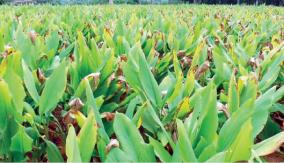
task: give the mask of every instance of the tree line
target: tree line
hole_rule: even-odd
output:
[[[198,4],[202,3],[207,4],[243,4],[256,5],[263,4],[270,5],[283,6],[284,4],[284,0],[182,0],[185,2],[190,3],[194,3]]]
[[[253,5],[260,5],[264,4],[267,5],[284,6],[284,0],[180,0],[176,1],[172,0],[168,0],[168,3],[183,3],[200,4],[235,4],[242,5],[240,4]],[[135,3],[139,4],[143,3],[143,0],[134,0]],[[113,4],[114,2],[114,0],[108,0],[110,4]],[[152,3],[156,1],[152,0],[149,2],[147,1],[148,3]]]
[[[284,0],[176,0],[178,1],[172,0],[168,0],[168,2],[169,4],[174,3],[182,3],[199,4],[235,4],[242,5],[240,4],[253,5],[271,5],[280,6],[284,6]],[[142,3],[146,3],[142,0],[134,0],[134,3],[140,4]],[[109,4],[111,4],[115,3],[115,0],[108,0],[109,2]],[[148,0],[147,3],[150,3],[150,4],[154,2],[155,4],[155,0],[150,0],[150,2]]]

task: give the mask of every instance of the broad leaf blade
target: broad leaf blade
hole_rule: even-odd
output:
[[[69,129],[66,141],[66,148],[67,162],[82,162],[79,149],[79,145],[78,144],[76,135],[75,130],[73,126],[70,126]]]
[[[67,65],[65,61],[63,61],[53,72],[49,78],[46,82],[46,83],[39,101],[39,111],[41,115],[51,112],[56,106],[59,101],[62,97],[64,93],[67,82]]]
[[[95,145],[97,141],[97,129],[96,125],[93,111],[91,110],[87,119],[80,131],[79,135],[78,136],[78,143],[80,151],[82,161],[85,162],[89,162],[91,158]]]
[[[149,145],[145,144],[143,139],[134,124],[132,124],[130,120],[124,115],[120,113],[116,113],[116,117],[114,123],[114,130],[117,137],[120,143],[122,150],[126,153],[131,157],[132,161],[136,161],[149,162],[155,161],[154,151],[152,147]]]
[[[45,140],[45,142],[47,146],[47,152],[48,162],[64,162],[64,160],[59,150],[56,145],[52,142],[48,140]]]

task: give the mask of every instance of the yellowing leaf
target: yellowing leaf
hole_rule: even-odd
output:
[[[67,162],[82,162],[79,149],[79,145],[78,144],[76,135],[75,130],[73,126],[70,126],[69,129],[68,134],[66,140],[66,148]]]
[[[81,158],[83,162],[89,162],[91,158],[95,145],[97,141],[97,126],[94,115],[93,110],[91,110],[87,119],[86,120],[86,121],[82,127],[78,136],[78,143],[80,151]]]
[[[284,131],[283,131],[259,143],[254,145],[253,148],[257,156],[264,156],[268,155],[272,153],[280,147],[284,142]]]
[[[227,150],[225,162],[234,162],[246,160],[250,160],[249,159],[251,155],[251,151],[253,143],[252,129],[251,119],[249,119],[242,127],[240,131],[231,146]]]
[[[23,83],[20,77],[16,74],[12,68],[13,67],[9,67],[6,71],[5,76],[4,74],[4,79],[8,85],[9,87],[9,89],[13,99],[13,102],[17,111],[17,112],[21,114],[23,110],[24,103],[24,99],[26,95],[25,92],[23,85]]]

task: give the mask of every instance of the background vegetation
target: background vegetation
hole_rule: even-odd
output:
[[[0,0],[0,4],[9,3],[42,3],[63,4],[104,4],[108,3],[111,4],[115,3],[116,4],[126,4],[124,3],[131,4],[164,4],[183,3],[204,4],[240,4],[255,5],[259,5],[263,4],[270,5],[283,6],[284,4],[284,0]]]

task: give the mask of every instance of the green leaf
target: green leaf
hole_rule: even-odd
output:
[[[177,124],[178,136],[178,140],[175,148],[174,149],[173,159],[172,161],[192,162],[197,162],[197,160],[194,152],[188,135],[185,130],[184,124],[178,118],[177,120]]]
[[[153,146],[154,150],[155,153],[158,158],[159,156],[159,159],[163,162],[171,162],[171,156],[161,143],[154,139],[150,137],[149,140],[150,138],[150,144]]]
[[[0,130],[3,131],[6,126],[8,122],[8,120],[7,119],[10,114],[13,113],[12,100],[12,96],[9,90],[8,84],[3,80],[2,81],[0,77],[0,108],[0,120],[1,118],[0,125]]]
[[[41,96],[39,102],[39,111],[41,115],[46,114],[52,111],[56,106],[59,101],[62,97],[65,91],[66,86],[67,82],[67,65],[65,61],[63,61],[53,72],[49,78],[47,80]]]
[[[23,77],[25,85],[29,93],[33,100],[37,103],[39,102],[39,99],[40,97],[38,93],[35,85],[35,81],[31,71],[29,69],[24,60],[22,61],[23,73]]]
[[[147,100],[144,105],[140,108],[138,110],[136,113],[134,118],[132,119],[138,119],[142,117],[142,123],[143,127],[151,132],[155,133],[159,131],[161,131],[163,134],[167,139],[167,140],[172,147],[174,147],[174,143],[169,134],[164,127],[164,126],[159,118],[157,114],[154,110],[154,109]]]
[[[218,147],[217,151],[219,152],[227,150],[233,143],[239,134],[242,128],[242,127],[248,120],[252,115],[254,111],[254,99],[251,99],[246,103],[231,116],[230,119],[228,119],[221,129],[219,133]]]
[[[74,48],[74,43],[71,44],[65,49],[60,52],[59,56],[61,60],[65,58],[66,57],[68,57],[71,53],[71,52]]]
[[[167,101],[169,104],[169,105],[173,107],[177,105],[177,102],[175,101],[181,101],[183,90],[184,89],[183,86],[183,74],[179,74],[177,77],[175,86],[173,92],[172,91],[170,97],[168,97]]]
[[[206,161],[207,162],[225,162],[225,158],[227,153],[225,150],[225,152],[221,152],[216,154]]]
[[[144,141],[138,130],[132,122],[124,115],[120,113],[116,113],[116,115],[113,126],[114,127],[114,131],[119,141],[121,147],[124,152],[130,157],[131,157],[131,160],[137,162],[137,161],[142,162],[152,162],[156,160],[155,157],[153,148],[149,145],[144,143]]]
[[[6,127],[4,129],[0,129],[0,155],[5,155],[11,153],[10,147],[11,143],[11,138],[17,133],[19,125],[18,124],[15,120],[11,115],[6,115],[4,116],[9,116],[10,118],[5,117],[6,123]],[[22,156],[20,156],[21,160],[23,158],[23,154],[18,153]]]
[[[235,139],[231,146],[230,146],[226,155],[225,163],[226,162],[235,162],[240,161],[249,160],[249,159],[251,155],[251,151],[253,143],[253,139],[252,132],[253,130],[250,118],[242,127],[242,128]]]
[[[268,155],[272,153],[280,147],[284,142],[284,131],[283,131],[279,133],[253,146],[253,150],[254,150],[257,156],[264,156]]]
[[[253,78],[253,77],[249,76],[251,77],[246,78],[243,80],[240,79],[239,81],[238,88],[240,89],[238,89],[240,96],[240,107],[249,100],[252,99],[256,99],[257,93],[257,86],[256,82]],[[246,83],[242,86],[243,83],[242,82]]]
[[[278,89],[277,90],[273,96],[273,102],[277,102],[278,101],[282,98],[284,97],[284,86],[283,86]]]
[[[97,146],[96,144],[97,150],[101,160],[104,161],[106,160],[106,154],[107,154],[105,150],[106,150],[107,144],[111,141],[108,141],[108,142],[104,140],[99,137],[97,141]]]
[[[79,134],[78,137],[78,143],[80,151],[82,161],[85,162],[89,162],[91,158],[95,145],[97,141],[97,129],[94,116],[93,110],[91,110],[86,121],[81,129]],[[87,140],[89,141],[86,141]]]
[[[188,96],[193,92],[195,84],[195,78],[194,73],[193,71],[189,71],[187,75],[186,81],[185,82],[185,86],[183,96],[185,96],[183,97]]]
[[[52,142],[48,140],[45,140],[46,146],[47,144],[47,148],[46,150],[47,152],[48,162],[64,162],[64,160],[59,150],[56,145]]]
[[[0,125],[0,155],[7,154],[8,154],[10,146],[11,141],[11,137],[16,133],[18,124],[17,126],[14,116],[16,111],[13,106],[12,101],[12,95],[11,95],[9,90],[8,85],[5,81],[0,78],[0,109],[0,120],[1,118]]]
[[[205,45],[205,41],[201,41],[198,45],[194,53],[192,61],[191,68],[195,67],[193,66],[198,66],[200,63],[200,59],[202,51]]]
[[[21,114],[23,110],[24,103],[24,99],[26,95],[25,92],[23,85],[23,83],[20,77],[16,74],[12,68],[13,67],[8,67],[4,76],[4,80],[5,80],[9,87],[10,92],[12,96],[13,102],[17,111],[17,112]]]
[[[58,32],[54,31],[53,31],[49,37],[47,38],[46,42],[47,46],[47,50],[52,52],[51,53],[47,53],[49,54],[49,58],[53,58],[56,52],[59,45],[59,39]]]
[[[105,29],[104,29],[103,33],[103,37],[105,41],[108,46],[115,49],[115,44],[113,39],[110,33]]]
[[[32,150],[33,139],[29,137],[27,133],[25,131],[23,126],[21,126],[18,131],[12,138],[10,149],[10,150],[14,152],[18,152],[23,154],[27,152]]]
[[[107,160],[106,158],[105,162],[111,162],[109,163],[118,162],[132,162],[132,160],[129,155],[118,148],[115,148],[111,150],[107,156]]]
[[[229,80],[232,73],[232,71],[228,64],[229,60],[227,56],[226,52],[224,52],[224,48],[223,48],[220,46],[216,46],[213,50],[213,60],[216,67],[214,78],[216,85],[220,84],[221,83],[225,80]]]
[[[88,81],[86,81],[86,91],[87,103],[88,107],[89,107],[94,111],[95,119],[97,123],[100,127],[98,129],[98,134],[99,134],[101,138],[105,140],[105,142],[109,142],[109,138],[105,130],[105,128],[101,118],[99,110],[100,108],[97,103],[97,99],[95,99],[93,93],[91,89],[91,87]]]
[[[117,57],[116,59],[114,55],[110,50],[108,51],[103,55],[107,56],[103,58],[103,62],[104,61],[102,65],[103,65],[101,71],[101,81],[105,81],[115,70],[116,66],[116,61]]]
[[[269,110],[272,106],[273,102],[273,98],[275,93],[276,88],[274,87],[273,87],[267,91],[259,97],[257,99],[255,103],[255,111],[252,117],[253,130],[253,134],[254,138],[260,133],[265,126],[269,115]]]
[[[204,92],[201,93],[201,96],[204,97],[200,99],[203,101],[208,101],[201,107],[203,107],[199,118],[196,123],[197,123],[197,129],[194,131],[198,131],[198,127],[199,129],[198,138],[202,137],[210,144],[209,142],[213,142],[217,133],[218,123],[217,104],[217,92],[213,82],[211,82],[204,91]],[[207,127],[210,126],[210,128]]]
[[[175,52],[173,55],[173,60],[174,70],[176,78],[178,78],[178,76],[182,75],[182,71],[180,66],[179,61],[177,57],[177,55]]]
[[[161,95],[158,88],[158,85],[152,73],[143,53],[141,49],[140,48],[136,51],[139,55],[139,65],[140,71],[138,75],[142,85],[142,87],[150,101],[154,104],[154,107],[156,107],[160,105],[162,100],[161,97]],[[134,47],[137,48],[139,47]]]
[[[237,88],[237,86],[234,74],[234,72],[231,77],[229,86],[228,99],[228,110],[231,115],[239,108],[239,96]]]
[[[73,126],[71,125],[69,128],[69,129],[66,141],[66,148],[67,162],[82,162],[80,154],[79,147],[76,136],[75,130]]]
[[[215,137],[217,130],[218,124],[217,107],[216,109],[217,101],[217,96],[216,87],[215,87],[213,82],[211,81],[209,85],[206,87],[199,90],[200,91],[197,97],[197,102],[195,105],[194,111],[193,111],[191,120],[190,121],[189,134],[191,141],[195,146],[200,137],[206,138],[204,139],[208,142],[212,142]],[[206,127],[210,124],[210,128]]]
[[[160,92],[159,91],[158,85],[154,77],[146,60],[143,52],[137,43],[130,51],[128,57],[129,57],[127,63],[123,63],[123,72],[127,81],[131,87],[133,87],[137,92],[141,94],[142,97],[146,97],[151,102],[155,109],[160,105],[162,101]]]
[[[198,161],[203,162],[209,159],[213,159],[214,156],[216,156],[217,142],[215,139],[212,143],[202,150],[202,151],[199,156]],[[224,158],[221,159],[225,160],[225,155]],[[220,153],[222,153],[221,151]]]
[[[267,89],[274,83],[278,76],[280,71],[280,67],[280,66],[273,69],[269,69],[269,71],[267,72],[259,83],[259,88],[262,92],[263,91]]]
[[[28,65],[33,69],[35,69],[37,67],[36,62],[37,58],[41,55],[38,54],[39,52],[33,44],[31,40],[24,34],[22,25],[19,25],[15,34],[16,36],[15,46],[16,44],[16,49],[18,49],[21,53],[23,58]]]
[[[95,61],[89,48],[86,43],[84,38],[83,33],[78,31],[78,37],[76,43],[77,43],[75,47],[75,52],[73,53],[79,53],[78,58],[76,58],[76,60],[78,63],[78,72],[81,78],[85,77],[85,76],[98,71],[97,68],[97,61]],[[102,59],[101,57],[100,59]]]
[[[262,78],[259,82],[258,86],[261,91],[265,91],[267,89],[275,82],[279,75],[279,72],[281,72],[281,67],[280,67],[282,62],[284,61],[284,57],[281,52],[276,56],[274,57],[270,64],[266,65],[267,67],[266,71],[265,72],[261,72],[264,74]]]
[[[1,36],[0,39],[0,52],[3,52],[4,50],[4,46],[5,44],[3,36]],[[2,33],[3,32],[0,28],[0,33]]]

